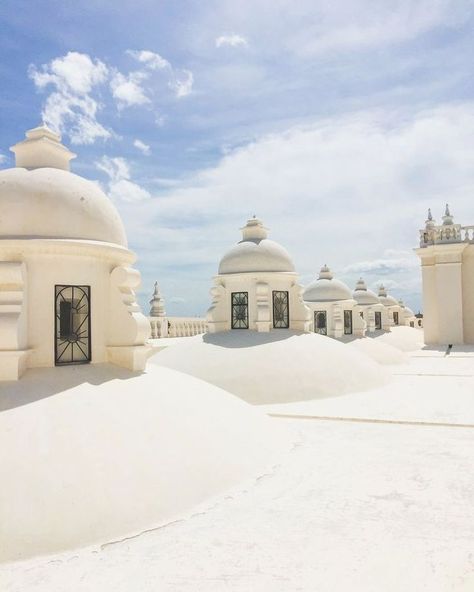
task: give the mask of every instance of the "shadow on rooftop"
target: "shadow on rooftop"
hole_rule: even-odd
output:
[[[139,376],[142,372],[132,372],[120,367],[107,364],[87,364],[48,368],[38,368],[28,369],[24,375],[17,381],[0,382],[0,412],[35,402],[48,397],[61,394],[66,391],[85,383],[92,385],[99,385],[114,380],[127,380]]]
[[[226,348],[244,348],[253,347],[265,344],[286,340],[292,337],[304,335],[304,333],[283,329],[274,329],[267,333],[261,333],[251,330],[239,330],[225,331],[211,334],[207,333],[203,335],[203,342]]]

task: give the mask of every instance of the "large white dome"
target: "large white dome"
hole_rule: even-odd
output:
[[[227,252],[220,261],[218,271],[219,274],[226,274],[252,272],[295,272],[295,267],[288,252],[279,244],[267,238],[267,232],[260,221],[255,218],[248,221],[246,226],[242,229],[243,233],[243,240]]]
[[[127,246],[126,234],[120,216],[112,203],[96,184],[67,171],[54,168],[40,168],[29,171],[23,168],[15,168],[0,171],[0,238],[55,238],[95,240]]]
[[[352,300],[352,293],[348,286],[341,281],[334,278],[331,272],[327,266],[323,266],[317,279],[311,282],[305,289],[303,295],[303,300],[307,302],[327,302],[345,300]]]
[[[94,240],[128,246],[123,224],[117,210],[109,199],[101,190],[97,184],[72,173],[68,170],[70,158],[74,156],[59,142],[59,137],[43,126],[27,133],[27,139],[12,148],[16,155],[17,167],[0,171],[0,238],[52,238]]]

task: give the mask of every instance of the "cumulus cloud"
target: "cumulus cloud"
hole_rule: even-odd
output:
[[[52,129],[69,136],[73,144],[91,144],[100,138],[105,139],[112,137],[114,133],[99,122],[98,116],[107,94],[110,102],[110,94],[104,92],[109,87],[112,98],[120,111],[132,107],[153,107],[164,90],[169,94],[171,90],[177,99],[191,94],[193,85],[193,74],[189,70],[173,68],[169,62],[157,53],[147,50],[128,50],[127,53],[140,64],[140,68],[126,73],[107,65],[102,61],[78,52],[70,52],[39,67],[31,63],[27,72],[38,90],[42,92],[50,91],[43,105],[42,118]],[[163,116],[159,115],[156,120],[157,126],[162,124]]]
[[[169,87],[174,91],[177,98],[187,97],[190,93],[191,95],[194,79],[192,72],[188,70],[181,70],[176,72],[175,73],[173,79],[169,83]]]
[[[222,35],[216,38],[215,43],[216,47],[219,48],[223,46],[238,47],[240,46],[245,47],[249,46],[246,38],[240,35],[234,33],[232,34]]]
[[[147,156],[151,154],[150,146],[139,139],[135,139],[133,143],[133,145],[145,155],[147,155]]]
[[[123,157],[111,157],[103,156],[100,160],[95,163],[97,168],[106,174],[109,178],[107,187],[110,198],[115,201],[122,202],[140,202],[149,199],[151,196],[147,190],[131,180],[130,168],[128,163]]]
[[[62,134],[66,128],[73,144],[90,144],[99,138],[109,138],[112,133],[97,121],[97,114],[102,105],[90,94],[96,87],[104,83],[109,73],[107,66],[99,60],[93,60],[88,55],[75,52],[70,52],[64,56],[54,59],[47,64],[42,65],[39,69],[35,65],[30,65],[28,72],[36,87],[41,90],[51,86],[54,90],[47,98],[42,113],[43,120],[53,129]]]
[[[350,274],[391,275],[395,273],[406,272],[418,267],[419,263],[416,256],[413,252],[405,251],[386,250],[381,258],[377,258],[366,261],[362,261],[350,264],[343,269],[343,273]]]
[[[145,72],[136,71],[125,75],[119,72],[115,72],[110,82],[112,93],[117,102],[119,109],[126,107],[145,105],[151,103],[150,98],[146,95],[146,91],[143,84],[149,76]]]
[[[160,264],[167,270],[195,264],[204,278],[212,276],[223,253],[241,238],[239,228],[255,213],[270,229],[270,236],[288,248],[298,270],[303,276],[312,278],[325,262],[339,276],[353,286],[359,275],[369,275],[368,282],[392,280],[402,287],[397,295],[415,306],[419,295],[419,271],[417,257],[410,251],[418,244],[418,231],[424,223],[428,205],[441,210],[448,195],[456,221],[471,222],[474,187],[474,145],[474,102],[424,110],[411,115],[380,111],[359,113],[314,121],[303,126],[294,126],[283,132],[266,135],[223,156],[216,166],[206,169],[168,190],[161,199],[152,199],[147,206],[148,216],[144,218],[141,211],[126,211],[133,245],[145,253],[152,243],[155,254],[160,252]],[[203,309],[208,301],[208,284],[204,280],[194,298],[199,298]]]
[[[127,50],[127,53],[139,62],[143,63],[144,65],[153,70],[171,69],[171,64],[159,54],[148,50]]]

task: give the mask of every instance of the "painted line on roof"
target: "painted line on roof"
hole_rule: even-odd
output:
[[[474,428],[474,424],[449,423],[447,422],[435,422],[404,420],[397,420],[373,418],[367,418],[319,416],[307,415],[289,414],[267,413],[271,417],[285,419],[301,419],[308,420],[331,421],[349,422],[358,423],[387,424],[419,426],[442,427],[469,428]]]

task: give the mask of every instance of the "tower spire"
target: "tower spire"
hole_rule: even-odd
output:
[[[149,316],[154,317],[162,317],[166,316],[166,312],[164,306],[164,300],[160,292],[159,287],[157,282],[155,281],[153,294],[152,298],[149,302],[151,306]]]

